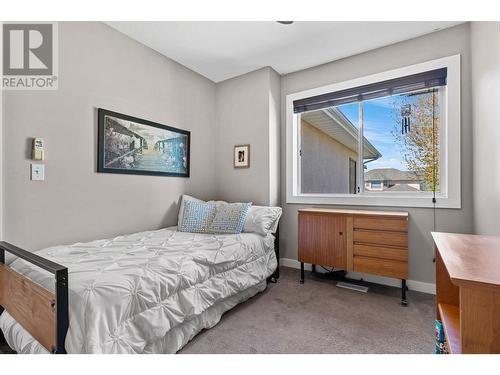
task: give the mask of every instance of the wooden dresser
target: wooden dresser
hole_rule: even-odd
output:
[[[406,305],[406,280],[408,276],[408,212],[354,210],[311,208],[298,210],[298,259],[301,263],[301,282],[304,283],[304,263],[337,268],[342,270],[373,274],[402,279],[402,303]]]
[[[432,233],[436,248],[436,316],[443,324],[449,352],[456,354],[461,353],[500,353],[500,237],[444,233]]]

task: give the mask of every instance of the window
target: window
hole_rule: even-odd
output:
[[[460,161],[459,146],[460,82],[459,55],[442,59],[287,96],[287,199],[289,203],[323,203],[410,206],[432,206],[434,197],[441,207],[460,207]]]

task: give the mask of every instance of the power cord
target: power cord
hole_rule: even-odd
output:
[[[323,266],[320,265],[321,269],[322,268],[329,273],[334,272],[334,267],[331,268],[331,270],[329,270]]]

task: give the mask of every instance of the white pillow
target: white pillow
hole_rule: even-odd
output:
[[[177,226],[180,227],[183,221],[183,215],[184,211],[185,201],[204,202],[204,201],[188,195],[184,194],[185,195],[182,195],[180,204],[179,208],[178,217],[178,222]]]
[[[249,211],[247,215],[245,223],[242,232],[256,233],[265,236],[269,233],[275,233],[277,229],[280,217],[282,213],[282,209],[280,207],[252,206]]]

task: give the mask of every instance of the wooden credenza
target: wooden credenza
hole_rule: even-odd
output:
[[[301,282],[304,282],[304,263],[332,267],[343,270],[372,274],[401,279],[402,283],[402,303],[406,305],[406,280],[408,276],[408,212],[403,212],[312,208],[298,210],[298,259],[301,263]]]
[[[436,316],[443,324],[449,352],[454,354],[465,353],[500,353],[500,237],[445,233],[432,233],[436,248]]]

